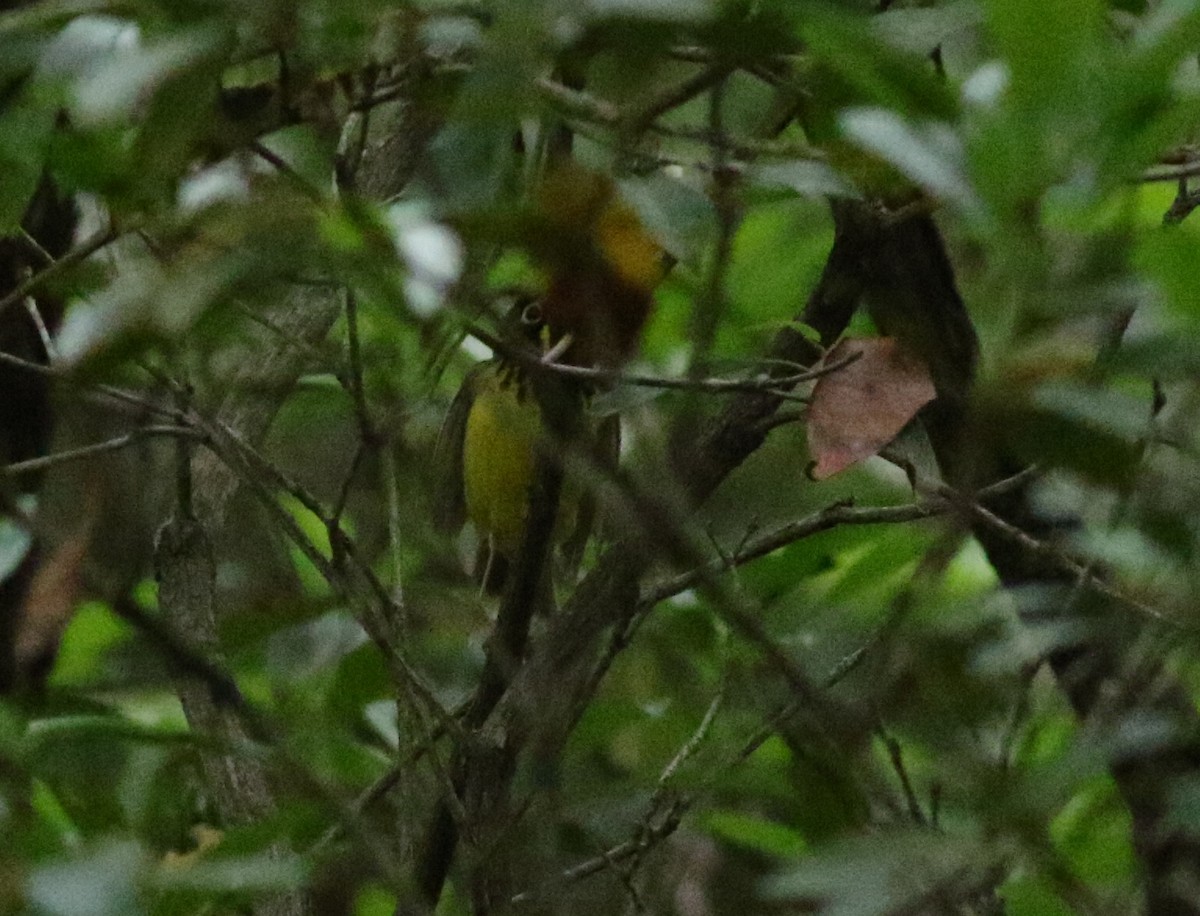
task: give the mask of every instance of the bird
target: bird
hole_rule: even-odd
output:
[[[539,447],[554,455],[563,450],[551,442],[528,368],[500,354],[475,365],[467,374],[449,408],[435,450],[435,466],[443,472],[442,493],[438,499],[438,528],[454,533],[470,518],[480,538],[475,574],[487,594],[501,592],[510,564],[520,547]],[[523,295],[510,305],[501,321],[501,339],[507,349],[523,348],[533,355],[536,347],[544,349],[549,338],[539,302]],[[580,510],[578,481],[571,477],[559,495],[555,531],[561,535],[572,530]],[[566,410],[581,417],[587,396],[582,386],[565,386]]]
[[[543,292],[515,296],[500,323],[503,351],[471,368],[450,406],[435,448],[435,464],[442,476],[437,500],[437,527],[454,533],[470,518],[479,537],[475,574],[485,594],[499,594],[521,547],[540,448],[563,473],[552,540],[563,543],[566,567],[577,566],[595,516],[595,501],[575,463],[562,460],[567,452],[585,455],[614,470],[619,446],[619,420],[614,416],[595,418],[588,409],[599,382],[557,376],[550,395],[534,381],[539,370],[511,357],[513,350],[524,349],[530,358],[590,368],[616,369],[632,355],[650,311],[653,293],[667,271],[666,257],[609,177],[571,165],[548,175],[540,189],[538,218],[526,242],[549,276]]]

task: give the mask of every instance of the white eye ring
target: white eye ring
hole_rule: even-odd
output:
[[[540,325],[543,321],[543,315],[541,306],[537,303],[531,303],[523,308],[521,312],[520,319],[523,324],[531,326]]]

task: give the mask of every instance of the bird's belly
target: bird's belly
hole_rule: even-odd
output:
[[[464,492],[468,514],[482,535],[491,537],[496,548],[512,556],[519,547],[534,469],[534,452],[541,425],[539,409],[531,397],[518,398],[512,386],[481,391],[470,411],[465,432],[463,460]]]

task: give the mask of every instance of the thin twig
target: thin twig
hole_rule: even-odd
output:
[[[564,375],[586,379],[592,379],[608,384],[623,384],[640,387],[686,390],[713,393],[754,392],[763,391],[784,395],[787,389],[799,384],[815,380],[843,369],[861,357],[862,352],[855,352],[830,363],[788,376],[771,376],[764,374],[752,379],[722,378],[685,378],[657,376],[575,366],[559,363],[542,363],[546,368]]]
[[[312,543],[292,516],[279,505],[267,483],[285,490],[323,522],[328,521],[317,500],[223,423],[197,418],[197,424],[207,435],[204,443],[248,485],[283,530],[335,592],[359,611],[357,617],[382,654],[394,676],[425,705],[443,727],[461,738],[461,729],[437,698],[435,692],[406,657],[401,647],[391,619],[381,612],[381,607],[391,608],[398,616],[402,612],[393,605],[392,598],[368,564],[364,562],[353,541],[341,528],[333,528],[330,533],[339,539],[339,547],[374,594],[378,603],[358,597],[344,574]]]
[[[55,259],[32,234],[22,227],[19,230],[19,234],[22,240],[30,251],[42,262],[43,267],[53,264]]]
[[[280,325],[269,317],[255,310],[240,300],[234,300],[233,306],[249,319],[272,333],[299,352],[306,353],[312,358],[315,365],[320,366],[327,365],[331,360],[331,354],[324,351],[310,342],[298,336]]]
[[[1164,214],[1163,219],[1164,226],[1170,226],[1179,224],[1196,209],[1200,206],[1200,190],[1189,190],[1187,177],[1180,177],[1179,182],[1179,187],[1175,198],[1170,206]]]
[[[332,529],[340,528],[340,524],[350,497],[355,479],[368,450],[367,441],[360,437],[348,468],[343,476],[336,499],[326,526]]]
[[[377,439],[365,395],[364,373],[359,329],[357,296],[352,288],[346,288],[344,302],[347,327],[347,354],[350,370],[349,385],[361,436],[366,443],[372,443]]]
[[[566,870],[546,885],[516,895],[512,899],[513,905],[529,903],[556,886],[585,879],[606,870],[614,862],[643,855],[651,847],[671,835],[681,823],[684,816],[696,802],[696,793],[673,798],[659,821],[653,822],[653,814],[634,838],[612,847],[603,854]],[[764,725],[753,733],[719,771],[713,772],[705,781],[706,786],[713,787],[725,772],[749,759],[768,738],[807,704],[802,698],[795,698],[775,711]],[[666,798],[660,791],[677,768],[676,760],[681,761],[693,753],[715,716],[720,698],[718,693],[697,731],[660,775],[656,798]],[[822,684],[824,689],[829,689],[857,664],[879,637],[878,632],[864,645],[837,664],[827,675]]]
[[[1071,574],[1077,580],[1076,589],[1084,586],[1157,622],[1183,632],[1200,633],[1200,626],[1165,612],[1114,587],[1092,569],[1091,563],[1082,561],[1056,546],[1033,536],[1005,520],[982,504],[987,497],[1022,485],[1041,472],[1035,467],[1029,467],[1016,475],[982,490],[973,498],[940,481],[928,481],[917,476],[911,464],[885,451],[881,456],[906,470],[918,491],[948,501],[956,508],[1032,554],[1051,562],[1060,570]]]
[[[359,110],[359,120],[354,141],[346,155],[338,155],[336,162],[336,173],[339,191],[356,191],[358,173],[362,163],[370,133],[372,107],[368,106]],[[359,94],[359,98],[368,98],[373,95],[378,84],[379,70],[372,63],[363,74],[363,91]]]
[[[354,561],[356,570],[375,594],[381,605],[401,617],[404,611],[395,605],[394,600],[372,569],[360,556],[354,542],[342,527],[332,523],[331,517],[312,494],[247,442],[233,429],[221,421],[211,421],[193,414],[194,423],[206,434],[205,444],[233,470],[253,485],[272,513],[277,517],[318,571],[337,590],[345,592],[345,580],[336,565],[324,556],[301,531],[291,516],[280,507],[259,476],[275,487],[289,494],[324,525],[330,537],[332,549],[344,551]],[[362,610],[371,612],[366,618],[361,617],[368,632],[390,661],[395,661],[399,643],[391,623],[370,601],[361,605]]]
[[[0,298],[0,314],[4,313],[8,308],[22,301],[47,282],[58,277],[73,266],[85,260],[97,251],[114,241],[120,234],[115,226],[111,225],[96,233],[91,237],[18,285],[14,290]]]
[[[625,114],[619,107],[581,91],[573,89],[547,77],[535,79],[535,87],[546,100],[556,106],[564,116],[588,121],[610,130],[620,131]],[[792,159],[802,158],[822,160],[826,157],[821,150],[805,144],[752,140],[730,137],[725,144],[730,154],[739,160],[750,161],[765,157]],[[693,141],[710,146],[716,141],[708,127],[693,128],[653,124],[647,127],[647,132]]]
[[[331,528],[338,527],[350,495],[354,480],[368,452],[376,449],[379,443],[366,401],[358,317],[357,298],[352,288],[346,288],[344,296],[344,304],[347,326],[347,357],[349,365],[349,377],[345,378],[339,373],[343,386],[348,389],[354,405],[360,438],[349,468],[345,475],[328,522]]]
[[[709,705],[701,721],[694,732],[674,756],[661,773],[657,781],[656,796],[665,791],[670,781],[678,770],[696,751],[707,735],[724,699],[725,686],[723,683]]]
[[[878,734],[888,752],[890,763],[900,783],[909,815],[916,824],[923,826],[928,822],[917,797],[903,758],[903,750],[898,740],[881,726],[877,729]]]
[[[101,442],[6,465],[0,466],[0,476],[15,476],[40,471],[59,464],[91,457],[100,454],[121,450],[149,437],[164,436],[199,439],[203,435],[191,427],[161,425],[142,427],[123,435]]]
[[[1157,165],[1144,170],[1140,177],[1140,181],[1145,183],[1156,182],[1175,181],[1186,178],[1200,176],[1200,159],[1192,159],[1177,163],[1166,163]]]
[[[643,854],[646,850],[675,832],[690,804],[687,800],[678,798],[658,822],[639,832],[635,838],[616,845],[600,855],[565,870],[554,879],[541,887],[519,893],[511,898],[512,905],[526,904],[535,900],[554,887],[582,880],[610,868],[613,863]]]
[[[248,734],[255,740],[267,745],[277,745],[280,733],[278,727],[267,719],[262,712],[247,701],[229,672],[210,658],[189,639],[175,629],[168,620],[148,613],[127,596],[121,596],[109,604],[113,612],[147,637],[163,654],[178,671],[199,679],[205,683],[215,705],[234,711],[245,726]]]
[[[701,568],[693,569],[657,584],[644,593],[639,603],[641,607],[651,606],[694,587],[708,575],[750,562],[807,537],[843,525],[892,524],[905,523],[946,513],[951,505],[945,500],[937,499],[896,506],[858,508],[844,502],[836,503],[810,515],[748,540],[743,548],[725,560],[718,558],[708,562]]]
[[[261,141],[255,140],[249,146],[250,150],[273,167],[303,194],[318,204],[324,203],[327,196],[323,192],[297,171],[285,160],[269,148]]]
[[[156,414],[166,419],[178,422],[185,420],[175,409],[166,407],[132,392],[106,384],[90,384],[76,379],[59,367],[47,365],[22,358],[10,353],[0,351],[0,364],[6,364],[23,370],[53,378],[64,383],[88,390],[139,409],[139,411]]]
[[[392,587],[391,596],[394,606],[402,610],[406,608],[406,603],[404,598],[403,575],[404,570],[401,532],[403,528],[401,514],[399,484],[399,471],[396,465],[396,457],[392,449],[383,450],[384,460],[382,464],[388,503],[388,530],[390,558],[392,569]],[[401,625],[405,623],[405,617],[401,617]]]
[[[53,365],[58,362],[58,354],[52,336],[37,304],[33,297],[26,297],[24,303],[28,314],[36,329],[49,363]]]
[[[623,130],[626,134],[635,136],[646,130],[659,117],[669,111],[686,103],[723,80],[730,71],[729,64],[722,63],[710,64],[678,83],[668,87],[647,100],[643,100],[623,115]]]
[[[581,380],[596,382],[604,386],[619,385],[704,392],[718,394],[748,392],[769,392],[787,398],[789,388],[837,372],[861,358],[862,352],[854,352],[828,363],[788,375],[773,376],[761,374],[753,378],[736,378],[714,377],[705,378],[671,377],[626,372],[546,361],[543,355],[532,349],[511,345],[484,329],[472,325],[467,328],[467,333],[510,361],[535,371],[543,371]]]
[[[1102,577],[1091,569],[1089,564],[1080,561],[1050,543],[1040,540],[1006,521],[987,508],[975,502],[962,499],[961,495],[956,495],[957,504],[970,515],[1032,554],[1051,561],[1062,570],[1081,578],[1092,590],[1132,609],[1154,621],[1185,632],[1199,632],[1200,626],[1163,611],[1112,586]],[[941,487],[942,492],[955,493],[950,487]]]
[[[424,702],[438,721],[456,735],[461,731],[438,700],[434,692],[404,655],[394,621],[402,619],[404,612],[359,553],[354,541],[341,527],[331,524],[319,501],[224,423],[196,417],[196,424],[208,435],[204,443],[251,487],[260,500],[335,592],[343,596],[359,611],[358,618],[383,655],[396,678]],[[353,562],[355,572],[366,582],[378,603],[359,598],[340,568],[320,552],[292,517],[278,503],[261,478],[292,496],[325,525],[331,540],[331,547]],[[382,608],[387,608],[392,614],[382,613]]]
[[[728,305],[725,289],[728,270],[732,255],[733,239],[741,218],[736,193],[737,174],[729,168],[730,155],[725,127],[724,110],[727,71],[722,71],[721,78],[712,85],[709,94],[709,126],[712,136],[711,150],[712,164],[711,198],[717,217],[717,238],[703,292],[692,311],[689,337],[692,345],[687,373],[688,379],[697,380],[702,378]],[[696,417],[696,401],[690,401],[683,411],[677,433],[687,437]],[[777,383],[771,385],[772,389],[789,387]]]
[[[399,781],[407,769],[417,763],[433,748],[435,744],[448,734],[447,730],[442,724],[436,724],[426,736],[413,746],[404,759],[395,763],[357,796],[349,807],[354,818],[361,818],[369,808],[382,799]],[[318,854],[345,833],[345,825],[333,824],[306,850],[309,856]],[[461,703],[451,714],[455,721],[459,721],[468,708],[468,703]]]

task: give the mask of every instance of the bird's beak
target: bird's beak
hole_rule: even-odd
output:
[[[546,350],[541,359],[541,362],[548,364],[557,362],[565,353],[570,347],[574,341],[574,334],[567,332],[552,346]]]

